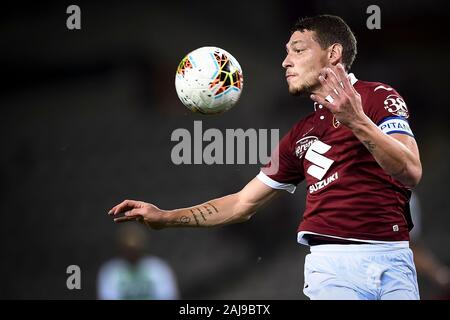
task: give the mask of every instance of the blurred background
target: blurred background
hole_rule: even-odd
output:
[[[203,120],[203,128],[279,129],[282,136],[300,118],[312,111],[312,101],[289,96],[281,65],[292,26],[298,17],[325,13],[340,15],[355,32],[358,42],[358,54],[352,70],[359,79],[389,83],[406,99],[412,117],[410,122],[420,148],[424,173],[422,181],[416,190],[422,206],[421,239],[441,262],[450,265],[450,202],[449,198],[450,158],[447,95],[448,91],[449,11],[445,1],[282,1],[252,2],[230,0],[197,2],[175,1],[98,1],[10,2],[3,4],[0,13],[1,68],[0,105],[1,154],[0,161],[0,299],[96,299],[98,273],[103,264],[119,254],[117,236],[120,226],[113,223],[106,213],[112,206],[127,198],[152,202],[164,209],[190,206],[220,196],[237,191],[259,172],[259,165],[173,165],[170,156],[174,144],[169,138],[176,128],[186,128],[193,134],[193,120]],[[181,299],[306,299],[302,292],[304,258],[308,248],[296,244],[296,229],[304,208],[304,184],[292,195],[284,194],[244,224],[211,229],[169,229],[148,232],[147,253],[163,260],[173,271]],[[242,65],[245,80],[244,91],[238,105],[221,116],[203,116],[190,113],[177,98],[174,86],[175,71],[181,58],[190,51],[205,45],[216,45],[232,53]],[[420,275],[421,298],[438,299],[445,296],[445,290],[428,277]],[[72,4],[81,7],[81,30],[66,29],[67,7]],[[366,7],[376,3],[381,9],[381,30],[368,30]],[[68,290],[66,267],[77,264],[81,269],[81,290]]]

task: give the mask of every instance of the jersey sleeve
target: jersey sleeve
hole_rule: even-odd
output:
[[[386,134],[391,134],[396,133],[405,134],[414,137],[414,135],[410,127],[408,120],[410,116],[407,106],[404,100],[396,90],[389,86],[383,84],[376,86],[370,96],[368,103],[369,106],[367,114],[371,119],[380,129],[380,130]]]
[[[300,162],[300,159],[296,157],[292,146],[295,145],[294,131],[293,129],[283,137],[277,146],[272,152],[270,162],[262,168],[260,172],[256,177],[265,184],[274,189],[278,189],[285,190],[294,194],[297,184],[304,180],[304,175],[303,168]]]

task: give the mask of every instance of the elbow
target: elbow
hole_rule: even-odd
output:
[[[240,222],[245,222],[251,219],[252,217],[256,212],[257,211],[246,211],[248,212],[244,212],[238,215],[237,220],[236,222],[242,223]]]
[[[420,170],[416,170],[412,176],[411,177],[411,182],[412,182],[410,187],[413,188],[417,186],[421,180],[422,176],[422,170],[420,167]]]
[[[411,189],[417,186],[419,183],[421,179],[422,175],[422,169],[420,163],[417,165],[411,165],[413,166],[404,165],[403,167],[400,171],[395,173],[391,173],[391,176],[395,179],[401,183],[406,187]]]
[[[417,165],[407,171],[407,173],[404,178],[403,184],[408,188],[412,188],[416,187],[419,183],[422,177],[422,169],[421,165]]]
[[[244,199],[240,196],[240,193],[238,193],[238,197],[233,212],[234,222],[239,223],[245,222],[251,219],[252,216],[256,213],[257,209],[257,205],[251,201]]]

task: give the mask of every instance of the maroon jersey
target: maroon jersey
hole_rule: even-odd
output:
[[[367,149],[354,135],[350,129],[339,123],[330,111],[320,105],[315,104],[313,113],[298,122],[282,139],[272,155],[270,163],[262,169],[257,178],[273,188],[294,192],[296,185],[306,179],[307,194],[305,211],[298,229],[299,243],[307,243],[304,234],[317,234],[350,240],[379,241],[409,241],[409,230],[412,226],[409,211],[410,190],[388,174],[381,168]],[[399,94],[390,86],[380,83],[360,81],[350,74],[351,83],[361,96],[364,113],[386,134],[399,133],[413,136],[407,120],[409,116],[405,102]]]

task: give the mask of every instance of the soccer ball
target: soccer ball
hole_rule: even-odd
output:
[[[192,111],[204,114],[216,114],[225,112],[234,106],[240,97],[243,87],[243,77],[242,70],[238,62],[231,54],[224,50],[217,47],[202,47],[191,52],[182,59],[177,69],[175,79],[176,90],[179,98],[184,105]]]

